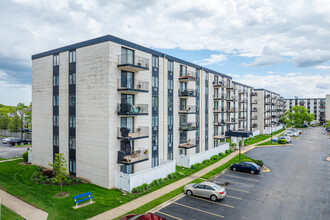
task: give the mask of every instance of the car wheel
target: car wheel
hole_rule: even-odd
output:
[[[250,173],[253,174],[256,172],[253,170],[251,170]]]
[[[191,190],[187,190],[186,193],[188,196],[192,196],[193,194]]]
[[[234,171],[238,170],[234,167],[234,168],[231,169]]]
[[[210,199],[212,200],[210,201],[216,201],[217,199],[218,198],[214,195],[211,195]]]

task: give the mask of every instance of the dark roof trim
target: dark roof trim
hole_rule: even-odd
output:
[[[253,89],[256,91],[265,91],[276,94],[277,95],[281,96],[281,95],[272,91],[265,89]]]
[[[253,87],[247,85],[234,81],[232,81],[233,83],[239,85],[253,89]]]
[[[113,42],[142,51],[161,57],[166,57],[166,59],[179,63],[180,63],[193,67],[197,69],[203,69],[204,71],[230,79],[232,79],[233,78],[229,76],[201,66],[189,62],[160,52],[128,41],[122,39],[111,35],[108,35],[96,38],[66,46],[51,50],[33,55],[32,56],[32,60],[59,53],[84,47],[92,45],[109,41]]]
[[[320,100],[324,100],[327,98],[297,98],[299,99],[291,98],[285,98],[285,100],[308,100],[306,99],[314,100],[312,99]]]

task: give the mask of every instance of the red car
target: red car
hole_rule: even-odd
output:
[[[140,214],[142,215],[136,214],[130,214],[125,216],[119,219],[122,220],[136,220],[134,219],[139,220],[166,220],[166,219],[152,213],[146,213],[144,214]]]

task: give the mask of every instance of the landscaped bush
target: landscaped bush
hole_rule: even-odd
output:
[[[22,156],[23,156],[24,162],[28,162],[28,151],[27,151],[25,152],[24,152]]]
[[[284,139],[279,139],[278,142],[280,144],[286,144],[288,142]]]
[[[224,153],[219,153],[218,156],[220,157],[224,156]]]
[[[255,163],[261,167],[264,165],[263,161],[261,160],[253,160]]]
[[[52,170],[44,169],[41,167],[36,167],[36,171],[32,173],[31,180],[35,182],[45,184],[49,184],[53,185],[55,183],[52,181],[54,176]],[[72,178],[67,177],[67,180],[63,183],[66,185],[70,185],[79,183],[83,183],[82,182],[80,179]]]
[[[219,159],[218,155],[215,155],[210,158],[211,160],[215,160]]]
[[[199,167],[200,165],[200,163],[196,163],[196,164],[191,165],[191,169],[195,169]]]
[[[229,154],[231,152],[228,148],[226,151],[225,149],[225,154]]]

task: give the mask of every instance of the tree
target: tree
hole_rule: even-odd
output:
[[[62,184],[63,186],[63,181],[66,181],[68,177],[69,174],[67,170],[67,162],[65,158],[63,153],[56,153],[55,156],[54,163],[52,164],[48,164],[53,168],[53,172],[54,178],[52,178],[52,182],[56,184],[60,184],[61,186],[61,194],[63,193]]]
[[[308,113],[307,109],[303,106],[295,106],[291,108],[291,111],[287,111],[285,114],[285,115],[290,121],[292,123],[296,126],[294,127],[301,127],[301,124],[308,122],[309,123],[313,121],[315,117],[316,116],[312,113]]]
[[[21,109],[24,109],[28,107],[23,103],[18,103],[17,106],[18,107]]]
[[[327,120],[325,127],[330,127],[330,119],[328,122]]]
[[[10,108],[5,106],[6,107],[1,107],[0,110],[0,115],[8,115],[11,111],[11,109]]]
[[[291,121],[285,116],[287,115],[284,115],[280,117],[279,122],[283,124],[288,125]]]
[[[7,115],[2,115],[0,118],[0,129],[5,130],[7,130],[9,127],[9,125],[12,119]]]
[[[16,114],[11,121],[9,125],[9,128],[11,132],[18,132],[20,129],[21,125],[21,121],[20,117]]]
[[[23,112],[25,113],[25,117],[24,117],[26,124],[28,128],[31,128],[32,116],[32,110],[26,111],[24,110]]]

